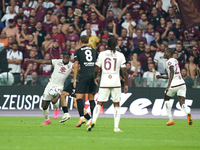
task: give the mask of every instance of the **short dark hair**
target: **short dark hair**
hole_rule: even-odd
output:
[[[29,16],[29,20],[30,18],[34,18],[35,20],[35,17],[33,16]]]
[[[182,68],[181,71],[184,70],[186,70],[187,73],[187,69],[186,68]]]
[[[70,42],[75,42],[76,44],[76,41],[74,40],[70,40]]]
[[[117,39],[113,37],[112,37],[108,39],[108,45],[109,49],[115,53],[116,49],[117,41]]]
[[[10,23],[14,23],[14,20],[13,19],[9,19],[8,22]]]
[[[18,45],[17,41],[15,41],[11,43],[13,44],[11,45],[17,45],[18,47]]]
[[[170,55],[173,55],[175,51],[173,51],[175,50],[171,48],[167,48],[166,51],[168,51],[168,52],[172,54]]]
[[[38,48],[39,47],[35,44],[33,44],[32,47],[34,47]]]
[[[172,21],[170,20],[165,21],[168,22],[166,23],[171,22],[172,24]]]
[[[154,26],[155,25],[151,22],[149,22],[148,25],[150,25],[150,24]]]
[[[47,7],[46,12],[51,11],[53,11],[52,8],[48,8]]]
[[[41,23],[42,25],[42,21],[37,21],[37,23]]]
[[[81,42],[84,44],[88,44],[89,40],[89,37],[86,35],[84,35],[80,37]]]
[[[70,52],[66,50],[67,51],[63,51],[61,54],[64,56],[69,56],[70,58],[71,54]]]

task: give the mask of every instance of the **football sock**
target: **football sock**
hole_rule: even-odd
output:
[[[45,109],[47,110],[42,110],[44,117],[46,121],[49,120],[49,109]]]
[[[182,108],[186,114],[189,113],[190,113],[190,111],[189,107],[185,104],[184,105],[183,103]]]
[[[171,110],[171,106],[170,101],[165,101],[166,111],[167,109],[167,114],[169,118],[169,121],[172,121],[173,120]]]
[[[114,107],[114,128],[118,128],[118,127],[120,120],[120,107]]]
[[[101,106],[97,104],[94,109],[93,114],[92,122],[96,122],[97,119],[101,108]]]
[[[78,110],[80,117],[84,116],[84,108],[82,99],[77,99],[77,104]]]
[[[59,108],[59,101],[57,101],[54,105],[53,103],[54,109],[58,110]]]
[[[85,115],[84,116],[87,120],[91,120],[89,119],[91,118],[89,114],[88,113]]]
[[[93,112],[95,105],[95,101],[93,100],[88,101],[90,102],[91,115],[91,118],[93,116]]]
[[[63,113],[68,113],[68,107],[64,106],[62,107]]]

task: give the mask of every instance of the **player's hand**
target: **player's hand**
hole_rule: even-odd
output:
[[[128,91],[128,85],[125,85],[124,90],[125,95]]]
[[[167,93],[169,89],[169,87],[168,85],[165,91]]]
[[[97,78],[95,79],[94,80],[95,83],[98,87],[98,83],[99,79]]]
[[[157,80],[158,79],[159,79],[163,78],[159,75],[156,75]]]
[[[76,81],[75,79],[73,84],[74,90],[76,87]]]

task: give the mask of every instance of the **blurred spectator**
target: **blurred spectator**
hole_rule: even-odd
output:
[[[184,33],[184,29],[181,22],[181,19],[176,19],[176,24],[175,22],[174,26],[179,32],[180,39],[182,39]]]
[[[173,31],[169,31],[168,38],[168,47],[171,48],[175,48],[177,43],[177,41],[176,36],[175,36]]]
[[[95,31],[97,36],[99,36],[100,33],[104,26],[103,27],[103,23],[99,18],[98,20],[96,12],[92,12],[91,15],[91,20],[89,21],[91,25],[91,30]]]
[[[167,17],[166,18],[167,23],[170,19],[172,22],[172,23],[176,23],[177,18],[178,19],[181,19],[180,15],[175,13],[174,9],[171,7],[170,6],[168,10],[169,16]]]
[[[147,62],[143,68],[143,70],[141,71],[145,72],[149,71],[148,66],[150,63],[153,63],[153,61],[152,57],[149,56],[147,59]]]
[[[37,72],[33,72],[32,75],[32,80],[29,80],[26,85],[34,86],[41,85],[41,83],[38,79]]]
[[[165,18],[160,18],[160,24],[161,25],[157,26],[156,31],[158,31],[160,34],[161,35],[164,31],[166,27]]]
[[[16,5],[16,1],[14,0],[10,0],[10,7],[11,5],[14,9],[14,13],[17,14],[18,14],[19,10],[19,6]],[[9,11],[9,6],[7,6],[6,8],[6,12],[8,15]]]
[[[32,80],[32,76],[31,76],[33,72],[33,64],[28,64],[27,69],[25,72],[26,73],[21,74],[24,76],[21,76],[21,81],[25,84],[26,84],[28,80]]]
[[[144,52],[143,53],[139,55],[138,60],[139,60],[141,64],[141,68],[143,69],[143,68],[147,63],[148,56],[149,57],[151,57],[153,59],[154,56],[153,55],[150,51],[150,46],[146,45],[145,48]]]
[[[133,45],[132,49],[135,49],[139,47],[139,44],[142,40],[146,45],[147,43],[147,41],[145,37],[142,37],[142,32],[139,28],[136,32],[137,37],[133,38],[133,40],[132,40],[134,47]]]
[[[11,36],[15,38],[17,34],[19,31],[15,26],[14,28],[14,20],[13,19],[9,19],[8,22],[8,27],[5,27],[3,30],[6,34],[7,37],[11,37]]]
[[[178,29],[173,27],[172,22],[173,21],[169,20],[167,21],[167,25],[164,31],[163,30],[162,39],[163,39],[167,37],[168,37],[169,32],[172,31],[173,31],[177,39],[178,37],[179,39],[179,33]]]
[[[104,46],[104,50],[107,50],[108,48],[107,42],[108,38],[108,36],[107,35],[103,35],[102,38],[101,43],[98,44],[97,49],[96,49],[99,54],[100,50],[99,48],[102,46]]]
[[[69,26],[68,30],[68,34],[65,35],[65,40],[75,40],[76,42],[77,45],[79,41],[79,36],[75,33],[74,32],[74,27],[73,26]]]
[[[12,43],[15,41],[13,37],[9,37],[8,40],[8,44],[10,45],[6,46],[7,53],[11,48],[12,50]]]
[[[42,6],[43,2],[43,0],[38,0],[38,3],[35,9],[36,15],[36,22],[40,21],[43,22],[44,21],[44,17],[46,13],[46,8]]]
[[[32,30],[32,34],[35,33],[36,33],[36,34],[38,38],[38,46],[41,47],[42,45],[43,40],[44,42],[44,37],[46,36],[46,32],[42,27],[42,22],[40,21],[38,21],[36,25],[36,29]]]
[[[148,67],[149,71],[148,71],[143,74],[143,78],[146,78],[147,82],[147,86],[150,87],[158,87],[158,82],[157,84],[156,80],[157,82],[156,75],[160,75],[160,73],[155,70],[155,67],[153,63],[149,63],[151,64],[148,64]]]
[[[34,30],[35,30],[35,17],[34,16],[30,16],[29,19],[29,23],[27,23],[27,30],[29,34]]]
[[[89,43],[88,43],[92,48],[96,50],[97,44],[99,43],[100,39],[96,36],[92,36],[91,33],[91,29],[89,29],[87,30],[87,34],[89,37]]]
[[[128,47],[124,45],[123,46],[123,41],[122,37],[118,37],[117,40],[117,44],[116,49],[122,53],[123,53],[127,61],[129,59],[130,51],[129,47]]]
[[[29,20],[29,18],[27,17],[30,17],[25,14],[26,11],[22,8],[20,6],[19,11],[20,12],[16,15],[15,16],[13,19],[16,25],[17,21],[17,17],[19,16],[22,16],[22,21],[24,22],[28,22]]]
[[[42,47],[41,52],[44,57],[45,52],[51,47],[52,47],[53,43],[53,42],[51,38],[51,34],[49,33],[47,33],[45,37],[45,41],[42,43]]]
[[[118,0],[112,0],[112,8],[109,8],[108,11],[110,10],[113,11],[114,14],[114,18],[116,18],[120,15],[118,14],[121,14],[122,10],[119,8],[118,7],[118,2],[119,4]]]
[[[65,39],[62,34],[60,34],[59,35],[57,26],[54,25],[52,28],[52,34],[51,38],[54,39],[54,38],[58,40],[59,44],[59,48],[60,47],[63,49],[65,49]]]
[[[102,44],[99,48],[99,53],[106,50],[104,46]]]
[[[45,53],[45,54],[48,53],[50,54],[52,60],[53,59],[59,59],[60,58],[60,54],[61,54],[63,50],[62,49],[59,45],[59,43],[58,39],[52,39],[53,41],[53,46],[48,49]]]
[[[41,53],[41,51],[39,51],[38,46],[34,44],[32,46],[32,51],[36,52],[35,53],[35,59],[43,59],[43,57]]]
[[[74,21],[71,25],[74,27],[75,31],[74,32],[78,34],[80,34],[82,30],[85,25],[86,24],[82,24],[81,25],[79,16],[74,16]]]
[[[133,72],[133,74],[131,74],[131,77],[135,77],[140,75],[141,73],[141,64],[138,60],[138,56],[137,53],[134,53],[132,56],[132,60],[129,61],[129,62],[131,65],[131,69]]]
[[[154,60],[156,68],[157,66],[157,71],[162,75],[166,74],[165,69],[166,63],[166,59],[164,57],[164,52],[166,48],[167,47],[163,44],[161,44],[160,50],[162,51],[157,52],[155,55]]]
[[[71,46],[70,47],[71,43],[71,40],[66,40],[66,50],[70,50]]]
[[[115,22],[117,29],[118,27],[118,23],[122,16],[122,14],[119,15],[118,18],[114,18],[114,14],[112,10],[110,10],[107,12],[107,16],[104,21],[104,27],[108,27],[108,25],[109,23],[114,21],[114,24]],[[123,11],[124,13],[124,10]]]
[[[38,2],[34,0],[30,0],[28,6],[34,9],[35,9],[38,4]],[[25,7],[25,2],[23,2],[22,7]]]
[[[63,24],[62,23],[58,23],[57,27],[58,31],[58,34],[64,35],[62,36],[65,37],[65,35],[62,30],[63,26]]]
[[[46,19],[43,24],[43,26],[42,24],[43,28],[46,32],[47,33],[48,32],[52,32],[52,27],[56,24],[52,23],[51,19],[51,15],[50,14],[46,14]]]
[[[71,53],[71,61],[74,62],[74,54],[76,50],[76,41],[72,40],[71,42],[70,40],[70,48],[69,52]]]
[[[76,5],[74,5],[72,6],[74,14],[75,15],[79,16],[80,17],[81,17],[83,10],[82,3],[83,5],[83,0],[77,0]]]
[[[152,24],[153,22],[154,28],[155,31],[157,27],[158,26],[160,25],[160,19],[163,17],[160,13],[159,15],[156,7],[153,7],[152,10],[152,15],[149,20]]]
[[[21,32],[21,26],[23,22],[23,16],[17,16],[16,20],[18,21],[15,23],[15,27]]]
[[[194,58],[194,62],[197,66],[199,64],[200,60],[200,59],[197,47],[194,46],[192,49],[192,55]]]
[[[160,49],[162,43],[162,39],[160,37],[160,33],[156,31],[154,35],[155,40],[151,41],[150,45],[151,51],[154,55],[158,50],[159,49]]]
[[[137,25],[136,29],[139,30],[143,31],[143,32],[147,30],[148,30],[148,19],[146,13],[142,13],[144,14],[141,14],[141,19],[142,21]]]
[[[197,70],[197,66],[194,62],[194,57],[191,55],[190,54],[188,61],[189,62],[185,64],[185,68],[187,69],[187,76],[194,79],[196,76]]]
[[[68,7],[66,19],[66,23],[69,24],[73,23],[74,14],[73,13],[73,8],[72,7]]]
[[[194,84],[194,80],[191,78],[187,76],[187,69],[186,68],[182,68],[181,71],[182,78],[183,78],[186,84],[186,86],[188,89],[193,88]]]
[[[0,47],[6,47],[10,44],[8,42],[8,38],[6,36],[6,32],[4,31],[2,31],[0,37]]]
[[[164,10],[167,12],[168,12],[168,10],[171,5],[170,1],[168,0],[162,0],[163,5],[162,8]]]
[[[66,15],[65,8],[61,6],[61,1],[59,0],[55,0],[55,4],[54,2],[55,6],[52,7],[53,15],[56,15],[59,19],[62,15]]]
[[[12,49],[10,51],[9,50],[7,54],[8,68],[11,68],[11,71],[9,71],[13,74],[14,78],[14,83],[16,86],[19,82],[20,84],[20,77],[21,69],[20,71],[21,65],[21,63],[23,59],[23,55],[22,52],[18,51],[18,46],[17,42],[13,42],[12,45]]]
[[[55,15],[53,13],[52,8],[49,8],[46,10],[46,14],[50,14],[51,16],[51,22],[55,24],[56,26],[59,22],[59,18]],[[44,18],[44,21],[46,21],[46,15]]]
[[[163,5],[162,0],[158,0],[157,3],[157,8],[158,14],[164,16],[162,17],[166,17],[166,12],[162,7]]]
[[[4,22],[5,20],[5,26],[8,27],[9,25],[9,23],[8,23],[10,19],[14,20],[12,19],[16,16],[16,12],[15,14],[14,10],[12,6],[8,6],[9,8],[9,12],[4,15],[1,19],[1,22]],[[13,26],[14,26],[14,25],[13,24]]]
[[[91,23],[89,22],[88,21],[85,25],[85,30],[81,32],[81,35],[79,36],[86,35],[87,35],[87,29],[91,29],[91,30],[91,35],[96,36],[97,36],[96,32],[92,30],[91,27]]]
[[[112,8],[112,0],[105,0],[103,4],[103,16],[106,16],[106,13],[108,9]]]
[[[28,18],[30,16],[31,10],[34,8],[29,7],[29,0],[25,0],[24,5],[25,3],[24,9],[23,7],[24,12],[22,14],[26,15]],[[20,13],[20,8],[19,11]]]
[[[135,49],[134,49],[132,53],[134,54],[135,52],[139,57],[141,53],[142,54],[145,48],[145,44],[144,41],[140,41],[142,42],[139,42],[139,47]]]
[[[198,34],[199,31],[194,27],[192,28],[191,28],[188,30],[189,34],[189,38],[194,39],[192,38],[197,38]]]
[[[186,56],[184,49],[183,51],[183,48],[181,44],[176,44],[176,48],[175,51],[178,55],[178,59],[176,59],[180,62],[179,65],[180,69],[184,68],[187,58],[187,54]]]
[[[148,25],[148,30],[143,33],[143,38],[144,36],[147,40],[147,44],[150,45],[151,42],[155,39],[154,36],[155,33],[153,27],[154,29],[154,27],[153,23],[149,22]]]
[[[42,5],[43,7],[48,8],[52,8],[54,5],[54,3],[48,0],[45,0]]]

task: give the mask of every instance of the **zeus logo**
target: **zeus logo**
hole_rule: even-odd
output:
[[[125,114],[128,108],[129,107],[121,107],[128,99],[132,94],[133,93],[128,93],[124,94],[126,93],[121,93],[120,109],[120,114]],[[114,108],[113,103],[105,112],[105,114],[114,114]]]
[[[66,68],[65,67],[61,67],[60,72],[58,73],[65,74]]]

